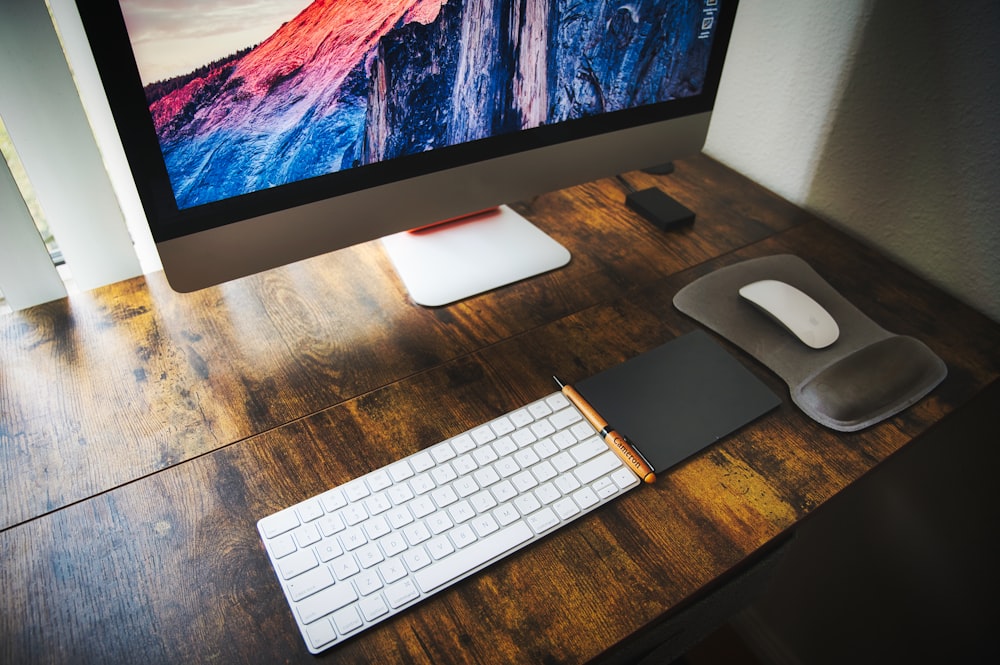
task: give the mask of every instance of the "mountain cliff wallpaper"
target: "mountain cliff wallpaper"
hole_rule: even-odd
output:
[[[702,0],[316,0],[261,42],[179,77],[146,85],[147,99],[179,207],[184,208],[379,161],[543,125],[698,94],[711,45],[702,29]]]

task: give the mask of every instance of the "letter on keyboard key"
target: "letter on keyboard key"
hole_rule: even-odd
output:
[[[493,534],[474,543],[442,561],[426,567],[414,573],[418,585],[423,592],[428,593],[442,585],[456,579],[483,564],[489,562],[533,537],[532,531],[524,521],[518,521],[505,530]]]

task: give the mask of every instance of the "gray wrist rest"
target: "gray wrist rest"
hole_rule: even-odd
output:
[[[876,324],[842,296],[803,260],[793,255],[777,255],[750,260],[715,271],[682,288],[673,299],[675,307],[740,347],[777,374],[788,384],[792,401],[814,420],[837,431],[857,431],[896,414],[921,399],[945,378],[947,369],[943,361],[918,339],[891,333]],[[818,350],[807,347],[768,317],[738,295],[739,287],[763,279],[773,279],[785,282],[808,294],[829,312],[838,323],[841,335],[830,347]]]

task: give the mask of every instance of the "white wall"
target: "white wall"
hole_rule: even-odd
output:
[[[886,0],[742,0],[705,152],[804,208],[882,249],[885,253],[1000,322],[1000,70],[1000,4],[989,0],[911,3]]]
[[[793,202],[865,240],[1000,322],[1000,4],[992,0],[905,2],[886,0],[742,0],[706,152]],[[947,421],[828,504],[799,530],[796,543],[765,594],[736,623],[765,662],[779,664],[919,662],[959,662],[990,644],[997,583],[994,525],[999,503],[988,476],[997,463],[997,389],[974,405],[972,423]]]

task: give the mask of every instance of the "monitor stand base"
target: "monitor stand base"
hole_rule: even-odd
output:
[[[441,306],[564,266],[571,260],[569,251],[516,212],[505,205],[496,209],[456,221],[387,236],[381,241],[395,269],[414,302],[424,306]]]

